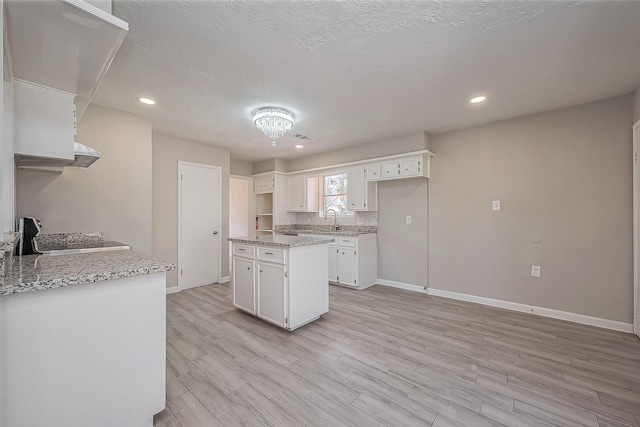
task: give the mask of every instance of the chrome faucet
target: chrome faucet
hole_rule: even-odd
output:
[[[335,209],[331,208],[329,209],[327,209],[327,217],[330,211],[334,213],[334,230],[339,230],[339,226],[337,222],[337,212]]]

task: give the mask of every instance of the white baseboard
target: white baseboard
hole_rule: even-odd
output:
[[[427,289],[426,287],[412,284],[384,279],[377,278],[375,283],[381,285],[391,287],[408,290],[423,293],[428,293]]]
[[[230,276],[223,276],[225,277],[220,277],[219,283],[226,283],[230,282]]]
[[[181,290],[178,286],[174,286],[166,289],[166,294],[171,294],[181,292]]]
[[[470,302],[521,312],[557,319],[593,326],[624,332],[632,333],[634,324],[600,318],[574,313],[547,308],[506,301],[488,298],[466,294],[436,289],[428,288],[427,293],[430,295]]]

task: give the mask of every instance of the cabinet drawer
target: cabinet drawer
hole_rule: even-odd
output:
[[[235,244],[233,246],[233,255],[236,255],[250,258],[254,258],[255,256],[255,250],[254,246],[249,245]]]
[[[392,162],[390,163],[386,163],[382,165],[381,170],[381,175],[382,173],[381,179],[386,179],[398,177],[400,174],[400,163],[398,162]]]
[[[275,263],[284,264],[285,262],[285,255],[286,251],[281,249],[266,248],[258,247],[257,252],[257,257],[259,260],[271,262]]]
[[[354,237],[337,237],[336,235],[336,242],[342,247],[355,247],[356,238]]]

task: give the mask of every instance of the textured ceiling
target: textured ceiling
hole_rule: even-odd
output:
[[[600,2],[476,1],[462,2],[320,1],[278,2],[231,1],[114,1],[114,14],[130,23],[130,30],[96,96],[93,103],[153,118],[154,131],[228,148],[236,158],[252,161],[274,157],[291,158],[424,130],[435,133],[568,106],[630,93],[640,85],[640,1]],[[316,138],[301,151],[292,147],[300,141],[287,134],[275,146],[251,124],[251,110],[264,105],[286,106],[299,117],[291,134],[300,133]],[[149,108],[136,101],[140,95],[154,98],[159,104]],[[489,98],[483,105],[470,105],[467,100],[481,93]]]

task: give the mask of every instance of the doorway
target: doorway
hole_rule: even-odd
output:
[[[220,167],[202,164],[178,161],[178,177],[179,181],[178,202],[179,209],[178,216],[178,287],[182,290],[220,282],[221,248],[221,211],[222,199],[221,176],[222,172]]]
[[[640,319],[638,315],[640,308],[640,286],[639,282],[640,254],[640,250],[639,246],[640,242],[640,212],[639,208],[640,198],[640,174],[638,170],[638,160],[640,148],[640,120],[633,125],[633,148],[634,152],[633,165],[633,206],[634,246],[634,333],[640,337]]]
[[[252,193],[252,178],[238,175],[231,175],[229,181],[229,238],[251,237],[250,233],[252,230],[250,223],[252,216],[252,197],[250,197]],[[231,243],[230,241],[228,246],[229,258],[229,263],[231,263]]]

